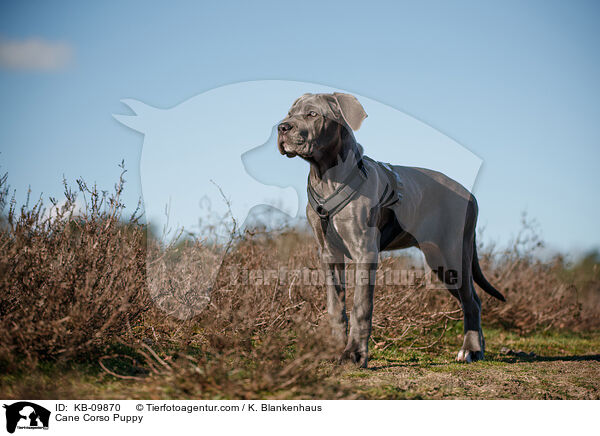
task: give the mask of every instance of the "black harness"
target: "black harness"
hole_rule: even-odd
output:
[[[359,188],[367,180],[367,172],[362,159],[361,159],[353,170],[336,190],[331,195],[326,198],[321,197],[310,184],[310,174],[307,185],[308,201],[312,208],[319,217],[323,233],[330,244],[343,252],[347,257],[351,258],[350,253],[339,234],[331,222],[331,218],[348,204],[358,193]]]
[[[367,179],[368,175],[367,169],[364,164],[363,158],[361,158],[353,170],[333,193],[326,198],[321,197],[310,184],[310,174],[308,180],[307,187],[308,201],[312,208],[319,217],[322,230],[327,240],[331,245],[344,253],[348,258],[353,259],[343,240],[331,222],[332,217],[346,206],[358,195],[359,189]],[[401,184],[396,174],[388,174],[390,182],[386,186],[379,203],[380,206],[390,206],[398,201],[400,197],[394,188],[394,182]],[[391,169],[386,168],[386,173],[392,173]],[[378,163],[364,156],[364,158],[378,164]]]

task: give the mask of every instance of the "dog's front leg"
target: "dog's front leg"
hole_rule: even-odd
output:
[[[347,341],[348,319],[346,311],[346,306],[345,295],[346,291],[345,284],[345,266],[343,255],[339,256],[323,256],[323,266],[326,276],[327,302],[327,306],[332,333],[336,346],[339,350],[343,349]]]
[[[372,326],[373,298],[377,265],[377,254],[364,256],[358,259],[356,263],[355,287],[354,300],[350,323],[350,331],[347,345],[342,356],[342,360],[351,360],[362,368],[366,368],[368,363],[368,343]]]

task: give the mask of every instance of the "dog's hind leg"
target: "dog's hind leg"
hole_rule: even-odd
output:
[[[445,285],[448,290],[459,302],[463,311],[464,329],[464,339],[463,344],[457,355],[457,361],[470,362],[483,359],[484,355],[484,339],[481,327],[481,303],[475,291],[470,264],[472,257],[472,249],[465,243],[461,252],[457,246],[451,248],[446,246],[444,251],[434,244],[422,244],[421,248],[428,264],[431,269],[437,272],[438,277]],[[452,260],[462,258],[462,262],[452,262]]]
[[[481,303],[474,289],[472,278],[463,277],[464,281],[459,291],[459,294],[464,317],[464,338],[463,345],[459,351],[456,360],[463,362],[470,362],[484,359],[485,342],[481,326]]]
[[[472,269],[472,264],[474,253],[474,240],[476,216],[476,206],[470,201],[467,211],[467,217],[463,237],[461,253],[456,253],[457,258],[461,258],[461,269],[459,272],[461,279],[458,290],[461,305],[463,310],[464,320],[464,340],[463,345],[459,351],[456,360],[463,362],[470,362],[484,359],[484,354],[485,342],[481,325],[481,302],[475,290],[474,285]]]

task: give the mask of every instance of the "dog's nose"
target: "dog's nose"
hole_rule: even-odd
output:
[[[278,129],[280,133],[285,133],[290,130],[292,129],[292,125],[290,123],[286,122],[283,122],[278,125]]]

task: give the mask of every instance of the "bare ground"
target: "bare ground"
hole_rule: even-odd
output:
[[[343,383],[353,387],[362,398],[413,399],[600,399],[600,374],[599,333],[578,334],[572,333],[541,333],[524,336],[519,336],[499,330],[492,330],[488,332],[486,361],[469,364],[454,363],[453,354],[458,348],[459,337],[451,338],[436,350],[407,352],[399,351],[375,351],[375,359],[370,362],[370,368],[366,370],[345,370]]]
[[[351,372],[346,375],[344,382],[361,391],[360,397],[386,399],[600,399],[600,355],[582,356],[577,360],[538,361],[532,362],[517,362],[507,365],[499,365],[495,362],[487,363],[477,363],[469,366],[449,364],[432,365],[426,368],[417,363],[392,363],[384,361],[375,361],[370,373],[364,376]]]

